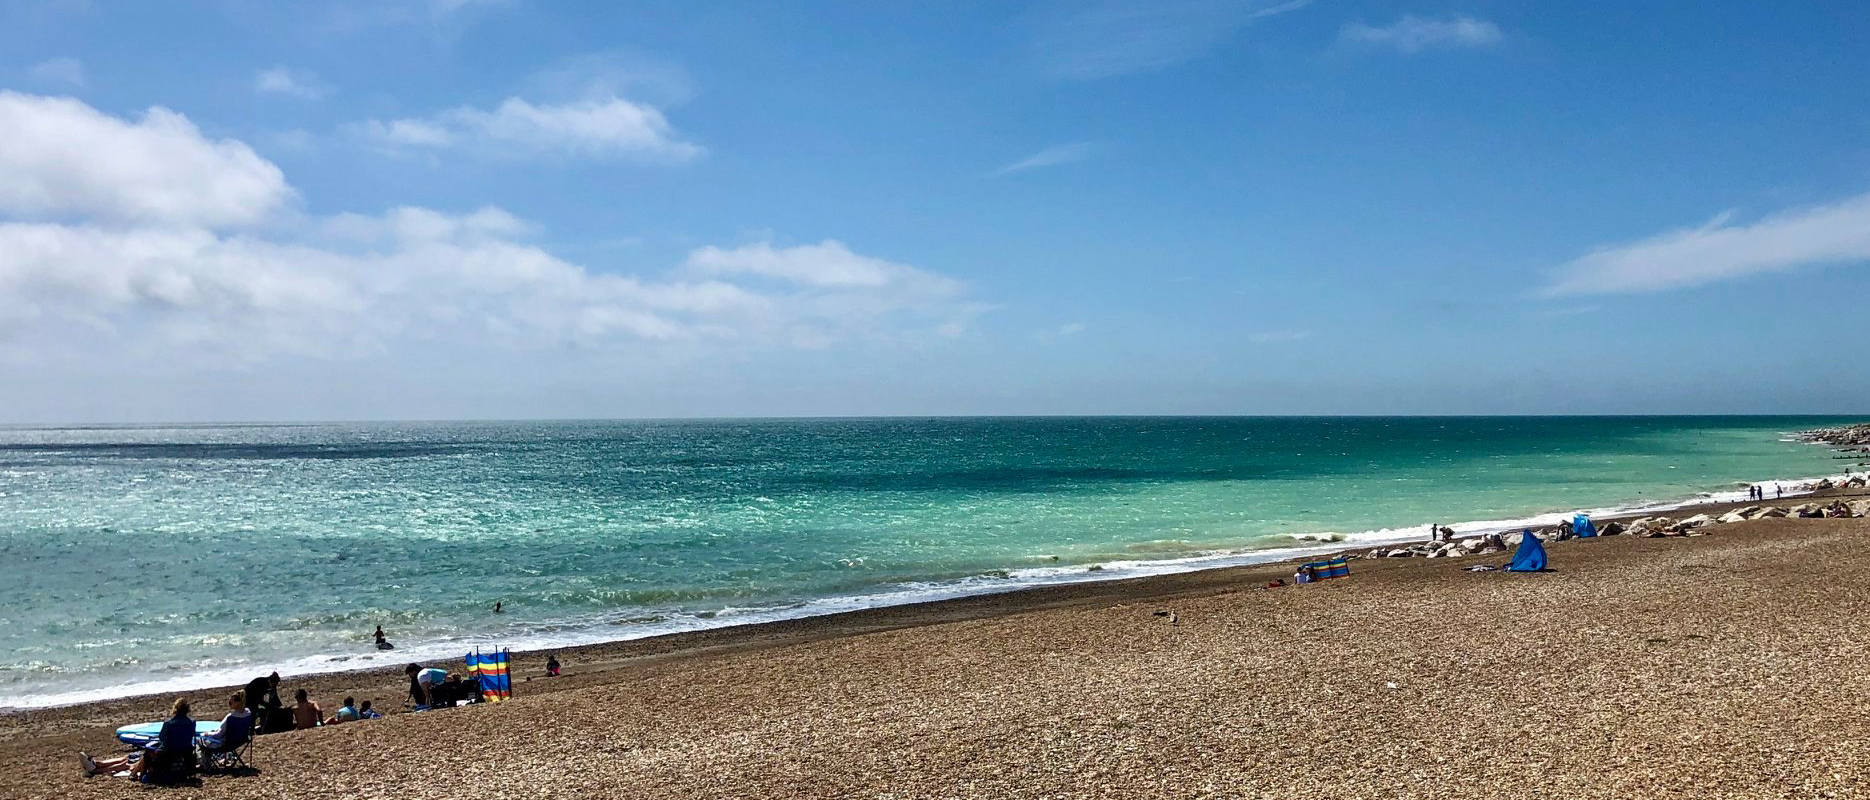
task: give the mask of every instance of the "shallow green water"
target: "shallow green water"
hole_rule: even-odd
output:
[[[585,642],[1067,580],[1149,573],[1275,553],[1302,544],[1292,535],[1337,532],[1368,540],[1416,535],[1430,521],[1496,528],[1535,514],[1676,502],[1746,481],[1841,473],[1829,450],[1781,440],[1790,431],[1845,421],[1831,418],[1647,418],[1173,418],[689,421],[56,428],[0,428],[0,706],[68,701],[131,691],[206,685],[278,666],[294,671],[348,668],[496,643],[517,647]],[[367,635],[379,623],[402,648],[379,660]]]

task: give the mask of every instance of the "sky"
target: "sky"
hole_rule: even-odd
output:
[[[1857,362],[1870,333],[1870,8],[1859,3],[1206,0],[1131,2],[549,2],[545,0],[342,0],[318,4],[21,0],[0,5],[0,423],[810,415],[1866,413],[1870,371]]]

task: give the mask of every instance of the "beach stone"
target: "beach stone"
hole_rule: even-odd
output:
[[[1718,518],[1718,522],[1724,524],[1728,524],[1745,521],[1748,517],[1739,510],[1735,510],[1727,513]]]
[[[1679,521],[1673,526],[1675,529],[1685,531],[1690,530],[1714,523],[1715,519],[1705,514],[1698,514]]]
[[[1409,557],[1413,555],[1411,551],[1405,548],[1396,548],[1386,552],[1384,557],[1395,558]]]
[[[1599,535],[1604,536],[1618,535],[1624,533],[1626,529],[1622,523],[1614,521],[1610,521],[1598,526]]]
[[[1850,502],[1849,506],[1855,516],[1862,517],[1870,516],[1870,499]]]
[[[1788,516],[1787,510],[1777,507],[1766,507],[1749,516],[1750,519],[1775,518],[1782,518]]]

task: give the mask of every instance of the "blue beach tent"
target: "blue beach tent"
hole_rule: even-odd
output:
[[[1590,518],[1587,514],[1579,513],[1575,515],[1573,522],[1573,530],[1575,535],[1582,538],[1596,537],[1599,534]]]
[[[1530,529],[1526,529],[1509,566],[1507,571],[1528,572],[1538,572],[1546,569],[1547,563],[1546,554],[1541,541],[1534,535]]]

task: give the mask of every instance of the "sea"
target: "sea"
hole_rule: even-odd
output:
[[[933,418],[271,424],[0,427],[0,707],[33,707],[236,683],[273,670],[292,675],[457,657],[474,648],[552,648],[1077,581],[1112,579],[1278,559],[1361,544],[1424,538],[1431,522],[1473,533],[1550,522],[1577,510],[1604,513],[1742,496],[1744,485],[1839,474],[1854,463],[1788,437],[1794,431],[1864,420],[1827,417],[1112,418]],[[370,633],[380,625],[398,649],[377,652]]]

